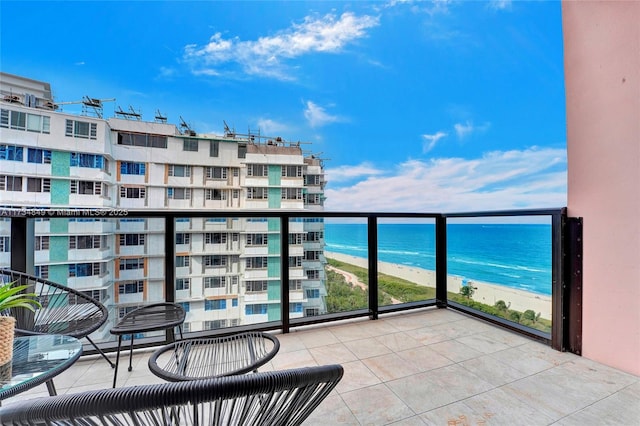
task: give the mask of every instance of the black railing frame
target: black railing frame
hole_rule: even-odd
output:
[[[378,319],[380,314],[426,307],[452,308],[546,343],[560,351],[571,350],[575,352],[580,350],[580,336],[576,336],[576,321],[581,321],[581,308],[578,302],[568,303],[569,279],[575,281],[571,286],[581,288],[581,279],[576,283],[575,270],[568,272],[568,250],[573,261],[581,255],[581,231],[579,245],[574,240],[578,238],[575,231],[568,236],[566,231],[567,215],[566,208],[552,209],[514,210],[454,213],[329,212],[325,211],[273,210],[260,211],[196,210],[175,211],[161,210],[126,210],[127,218],[165,218],[165,300],[171,302],[175,301],[175,221],[179,218],[207,217],[230,218],[280,218],[281,294],[281,317],[279,321],[248,325],[214,331],[198,332],[193,335],[219,335],[248,330],[279,330],[286,334],[294,327],[364,317],[374,320]],[[499,318],[481,312],[449,300],[447,296],[447,218],[507,217],[508,216],[551,216],[552,231],[552,333],[545,333]],[[289,235],[289,219],[309,217],[363,219],[367,220],[368,250],[368,271],[369,307],[364,309],[318,316],[291,319],[289,313]],[[378,220],[383,218],[418,219],[433,219],[435,223],[436,283],[436,299],[378,307]],[[34,216],[24,209],[9,209],[5,216],[11,216],[11,270],[33,274]],[[90,210],[82,209],[82,217],[123,218],[121,209],[112,215],[109,210],[100,210],[101,214],[83,214]],[[168,332],[164,340],[150,339],[146,342],[139,342],[138,347],[152,346],[170,341],[174,336]],[[79,217],[66,209],[48,215],[49,217],[66,218]],[[116,346],[106,342],[104,349],[109,350]],[[570,339],[569,328],[573,333]]]

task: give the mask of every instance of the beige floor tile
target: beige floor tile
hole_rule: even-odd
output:
[[[369,387],[356,390],[342,394],[343,399],[353,414],[362,425],[384,425],[414,416],[415,414],[398,396],[391,391],[383,384],[379,384]]]
[[[337,363],[342,363],[354,361],[358,359],[342,342],[308,349],[309,351],[319,365]]]
[[[359,426],[360,424],[342,398],[338,395],[330,395],[325,399],[303,424],[304,426],[344,425],[351,426]]]
[[[452,364],[452,361],[427,346],[423,346],[418,348],[414,348],[403,351],[397,353],[401,358],[415,366],[421,372],[443,367]]]
[[[397,352],[409,349],[424,346],[421,342],[413,338],[404,332],[396,332],[393,333],[375,337],[375,340],[387,347],[392,351]]]
[[[345,342],[344,344],[351,352],[355,354],[358,359],[364,359],[389,353],[393,352],[391,350],[373,338],[365,338],[367,339],[354,340]]]
[[[309,351],[305,349],[291,352],[279,353],[273,358],[271,362],[275,370],[279,370],[303,367],[318,365]]]
[[[419,373],[421,370],[413,363],[409,363],[404,359],[394,353],[383,355],[362,360],[363,363],[379,378],[383,381],[388,381]]]
[[[478,357],[484,354],[474,349],[455,340],[450,340],[432,344],[427,347],[432,350],[444,356],[454,362],[459,362]]]
[[[354,390],[372,386],[381,383],[380,379],[360,361],[351,362],[342,364],[344,371],[344,375],[342,379],[336,387],[337,392],[340,394]]]

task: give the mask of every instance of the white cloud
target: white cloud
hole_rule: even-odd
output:
[[[307,101],[306,105],[306,109],[304,111],[304,115],[308,122],[311,127],[320,127],[330,123],[340,121],[340,118],[337,116],[331,115],[326,112],[324,108],[316,104],[311,101]]]
[[[488,3],[488,7],[489,7],[496,10],[507,10],[511,9],[512,4],[512,0],[492,0]]]
[[[325,170],[326,179],[331,182],[342,182],[357,179],[366,178],[373,176],[382,175],[384,172],[368,163],[361,163],[363,164],[352,166],[342,166],[335,168],[330,168]]]
[[[273,136],[278,136],[282,133],[288,130],[288,128],[285,124],[277,122],[271,119],[265,118],[260,118],[257,122],[259,128],[262,134]]]
[[[439,140],[447,136],[447,133],[439,131],[433,135],[423,134],[422,137],[424,139],[423,148],[423,153],[427,153],[433,149]]]
[[[473,133],[479,132],[483,132],[489,129],[490,123],[487,122],[481,125],[477,126],[468,120],[466,123],[457,123],[454,125],[454,129],[459,139],[463,139],[467,137]]]
[[[296,24],[272,36],[261,37],[253,41],[242,41],[238,38],[224,39],[221,33],[214,34],[206,45],[188,44],[184,50],[184,58],[193,64],[194,72],[203,75],[205,70],[211,75],[217,75],[230,66],[238,65],[243,73],[281,79],[290,79],[286,65],[287,61],[300,56],[313,53],[338,53],[355,40],[366,36],[366,30],[379,25],[379,18],[367,15],[357,16],[349,11],[338,17],[330,14],[320,17],[306,17],[301,24]]]
[[[385,211],[408,212],[453,212],[532,208],[562,207],[566,205],[567,178],[566,173],[566,153],[565,149],[540,148],[534,147],[526,150],[489,152],[477,159],[444,158],[427,161],[411,160],[398,165],[393,173],[366,174],[354,172],[354,177],[363,176],[358,182],[344,187],[328,173],[329,186],[326,191],[327,198],[325,209],[332,211]],[[342,175],[347,175],[349,170],[342,170]],[[378,170],[373,166],[369,166],[373,170]]]

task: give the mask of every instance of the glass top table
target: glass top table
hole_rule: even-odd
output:
[[[73,337],[62,335],[35,335],[14,338],[11,378],[0,378],[0,400],[8,398],[42,383],[46,382],[50,392],[55,392],[51,379],[67,369],[82,355],[82,345],[80,341]]]

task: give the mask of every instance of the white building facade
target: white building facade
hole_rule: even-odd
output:
[[[176,126],[162,122],[147,122],[127,113],[111,118],[102,118],[100,101],[87,98],[83,105],[97,114],[68,114],[57,110],[49,84],[0,72],[0,205],[6,209],[26,208],[44,213],[35,223],[34,274],[88,293],[110,308],[112,324],[127,311],[141,305],[165,300],[164,218],[112,218],[94,217],[58,218],[51,212],[62,209],[117,209],[124,214],[129,210],[224,210],[233,211],[277,209],[322,211],[324,199],[324,172],[322,160],[303,154],[300,145],[253,135],[239,136],[229,132],[222,136],[179,130]],[[280,241],[280,218],[217,218],[185,217],[175,223],[175,300],[187,309],[186,331],[198,331],[277,320],[281,318],[280,244],[289,243],[289,314],[291,318],[325,314],[324,223],[321,218],[300,218],[289,223],[289,242]],[[0,220],[0,267],[10,266],[9,219]],[[109,326],[104,328],[102,337],[107,339]]]

